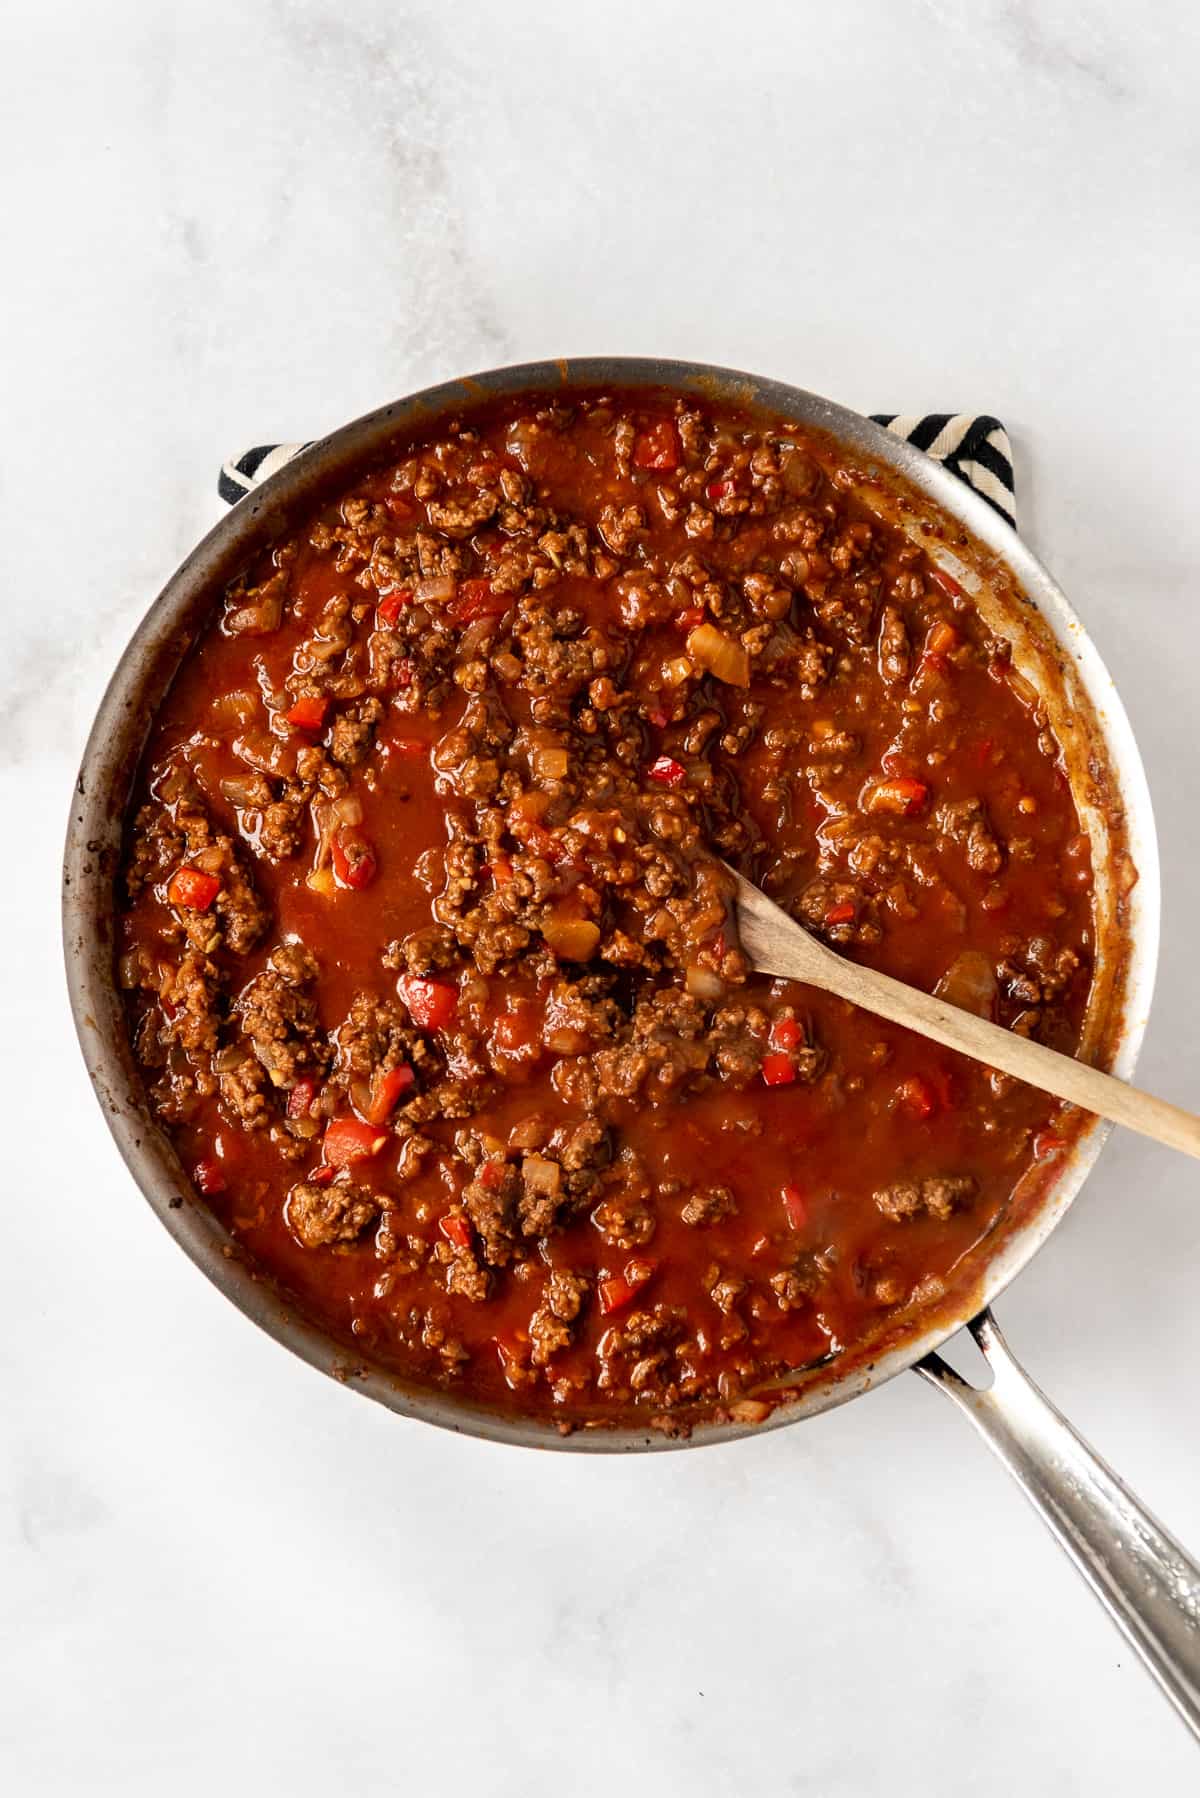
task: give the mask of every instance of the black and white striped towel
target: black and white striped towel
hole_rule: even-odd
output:
[[[1016,524],[1013,465],[1008,435],[1000,421],[991,415],[969,414],[882,415],[873,415],[874,421],[947,466],[959,478],[976,491],[1010,524]],[[297,443],[257,446],[223,464],[218,481],[219,496],[231,506],[277,471],[309,444]]]

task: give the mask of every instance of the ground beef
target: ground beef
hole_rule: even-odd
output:
[[[170,978],[164,998],[169,1009],[166,1033],[191,1057],[211,1055],[216,1049],[220,1024],[218,1001],[221,983],[220,971],[213,961],[194,951],[188,951]]]
[[[680,1211],[681,1221],[691,1226],[707,1225],[736,1213],[737,1207],[731,1188],[722,1186],[708,1186],[694,1189],[688,1195]]]
[[[609,1171],[602,1183],[605,1194],[592,1213],[592,1222],[611,1246],[623,1250],[644,1247],[654,1235],[657,1219],[651,1188],[644,1165],[627,1151]]]
[[[229,1059],[223,1065],[219,1062],[219,1091],[224,1107],[234,1120],[245,1128],[261,1129],[272,1121],[274,1113],[269,1097],[270,1083],[263,1064],[250,1052],[228,1051]]]
[[[668,1399],[676,1366],[675,1352],[686,1333],[687,1313],[684,1307],[661,1304],[635,1311],[625,1321],[610,1328],[602,1338],[597,1352],[599,1364],[598,1385],[605,1391],[626,1390],[635,1400],[650,1400],[660,1403]]]
[[[957,1210],[969,1204],[976,1193],[976,1180],[970,1175],[925,1177],[918,1181],[901,1182],[877,1190],[873,1195],[875,1204],[889,1221],[902,1222],[923,1214],[946,1220]]]
[[[1003,959],[997,969],[997,977],[1011,999],[1025,1005],[1045,1005],[1060,999],[1067,990],[1082,966],[1082,958],[1073,948],[1056,946],[1048,937],[1035,936]]]
[[[597,1050],[593,1062],[602,1097],[641,1098],[652,1104],[669,1102],[691,1079],[707,1070],[710,1053],[705,1038],[703,1007],[687,996],[667,989],[637,1004],[629,1039],[616,1047]]]
[[[532,1348],[531,1358],[534,1366],[543,1367],[556,1352],[570,1345],[573,1335],[572,1326],[579,1316],[588,1292],[588,1281],[571,1272],[555,1269],[551,1273],[543,1293],[542,1301],[531,1317],[529,1331]]]
[[[330,736],[329,753],[334,761],[347,768],[352,768],[362,761],[370,749],[375,727],[383,714],[383,707],[376,697],[367,697],[339,710],[334,720]]]
[[[368,1080],[378,1074],[406,1066],[421,1070],[427,1077],[436,1069],[436,1058],[425,1035],[410,1025],[407,1014],[398,999],[367,992],[355,994],[346,1018],[333,1033],[335,1068],[346,1083],[355,1078]]]
[[[446,1290],[448,1294],[460,1296],[478,1305],[486,1301],[492,1289],[492,1277],[488,1269],[479,1262],[471,1248],[447,1243],[440,1243],[435,1253],[445,1266]]]
[[[990,826],[982,800],[974,797],[939,807],[935,815],[936,827],[949,841],[961,845],[965,850],[968,866],[975,872],[990,875],[998,874],[1004,863],[1003,851]]]
[[[301,1074],[323,1072],[328,1060],[328,1048],[321,1034],[318,1013],[312,987],[319,971],[316,959],[300,945],[286,942],[273,951],[266,970],[247,985],[235,1003],[243,1034],[275,1086],[290,1089]]]
[[[276,800],[264,805],[261,814],[258,841],[263,854],[271,861],[285,860],[299,853],[305,839],[305,807],[301,801]]]
[[[481,1241],[483,1258],[490,1266],[503,1267],[511,1261],[520,1239],[517,1211],[518,1196],[522,1191],[521,1173],[514,1164],[489,1158],[466,1184],[461,1195],[462,1205]]]
[[[286,1218],[293,1235],[303,1247],[313,1249],[356,1241],[379,1214],[380,1208],[375,1196],[343,1178],[327,1186],[302,1182],[291,1188],[286,1205]]]
[[[908,634],[901,611],[895,605],[887,605],[882,610],[878,653],[881,676],[889,684],[907,681],[911,668],[911,651]]]

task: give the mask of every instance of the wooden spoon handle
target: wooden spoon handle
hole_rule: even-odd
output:
[[[834,956],[828,968],[823,955],[815,965],[806,956],[804,967],[795,969],[796,977],[835,993],[866,1009],[1025,1082],[1200,1159],[1200,1118],[1085,1064],[882,974]]]

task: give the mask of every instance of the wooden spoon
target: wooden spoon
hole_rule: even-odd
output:
[[[743,950],[757,971],[813,985],[1082,1108],[1112,1120],[1200,1159],[1200,1118],[1083,1063],[885,975],[846,960],[811,936],[754,886],[730,869],[736,882],[737,921]]]

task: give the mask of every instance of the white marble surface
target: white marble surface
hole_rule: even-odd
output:
[[[306,0],[172,5],[9,0],[0,23],[0,118],[5,166],[0,721],[4,813],[13,824],[3,885],[6,1226],[0,1264],[0,1786],[15,1798],[46,1794],[376,1793],[941,1794],[1166,1794],[1196,1789],[1196,1751],[1015,1491],[937,1395],[908,1377],[842,1413],[734,1450],[616,1462],[540,1457],[449,1439],[359,1402],[302,1367],[225,1305],[169,1242],[125,1177],[78,1065],[59,968],[56,867],[75,762],[108,669],[162,578],[218,513],[213,476],[223,452],[264,438],[309,436],[420,383],[510,359],[596,350],[690,354],[783,375],[865,409],[987,408],[1007,419],[1019,454],[1023,520],[1117,671],[1157,797],[1165,877],[1163,974],[1141,1069],[1146,1083],[1184,1102],[1200,1099],[1195,606],[1200,567],[1196,472],[1200,38],[1193,6],[891,0],[777,5]],[[1072,1217],[1001,1308],[1010,1337],[1049,1390],[1185,1538],[1200,1546],[1198,1183],[1194,1167],[1129,1138],[1111,1144]]]

